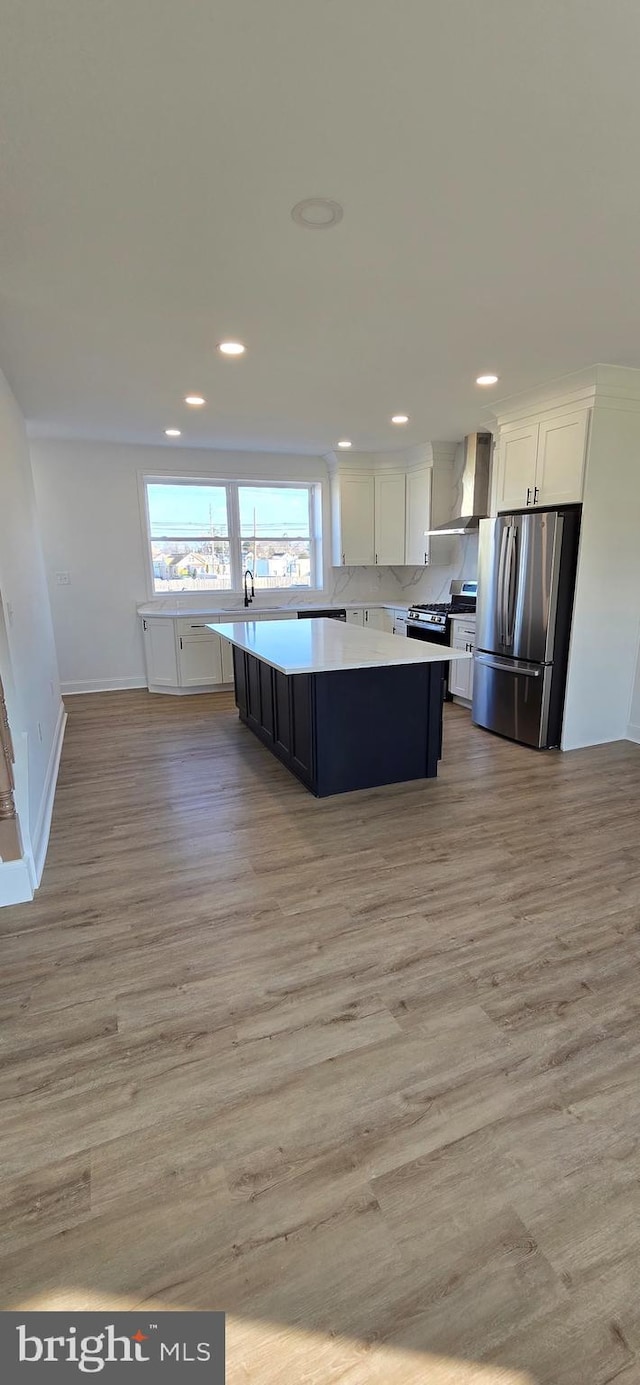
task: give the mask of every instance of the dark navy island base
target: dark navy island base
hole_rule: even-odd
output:
[[[422,663],[287,675],[240,648],[233,647],[235,694],[241,720],[314,795],[321,797],[382,785],[436,776],[442,740],[443,667],[441,662]]]

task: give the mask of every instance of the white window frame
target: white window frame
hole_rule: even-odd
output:
[[[228,536],[219,536],[230,545],[230,565],[231,583],[230,587],[190,592],[190,596],[210,599],[218,596],[225,597],[241,595],[243,591],[244,570],[242,560],[242,547],[251,541],[240,534],[239,490],[246,487],[284,490],[299,489],[308,492],[309,520],[310,586],[302,587],[286,586],[264,589],[256,588],[256,594],[292,594],[298,592],[306,596],[323,591],[322,513],[322,482],[276,479],[226,479],[203,475],[178,476],[158,473],[139,473],[142,526],[146,557],[146,568],[149,596],[155,599],[181,594],[156,590],[153,566],[152,543],[148,498],[148,487],[153,484],[195,486],[212,486],[226,489]],[[286,538],[270,537],[269,542],[286,542]]]

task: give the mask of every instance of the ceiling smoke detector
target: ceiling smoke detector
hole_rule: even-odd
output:
[[[291,216],[295,223],[306,229],[328,229],[339,223],[343,216],[343,207],[334,200],[324,198],[314,197],[305,199],[295,205],[291,212]]]

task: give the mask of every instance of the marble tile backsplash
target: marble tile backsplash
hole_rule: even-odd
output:
[[[327,595],[330,601],[397,601],[400,606],[413,602],[444,601],[448,598],[451,580],[455,578],[473,579],[477,578],[478,550],[478,534],[472,534],[464,537],[432,540],[432,563],[429,567],[410,568],[406,567],[388,568],[334,568],[330,570],[331,578]]]
[[[327,604],[371,602],[397,603],[400,607],[429,600],[442,601],[448,599],[451,578],[476,578],[478,537],[472,534],[464,538],[448,538],[444,549],[443,541],[435,540],[432,549],[433,565],[427,568],[391,567],[342,567],[329,569],[324,593],[306,594],[299,590],[277,592],[257,591],[252,609],[272,606],[299,608],[308,603],[318,606],[326,600]],[[153,604],[159,609],[170,607],[172,611],[199,609],[236,610],[243,602],[236,593],[206,594],[184,593],[158,597]]]

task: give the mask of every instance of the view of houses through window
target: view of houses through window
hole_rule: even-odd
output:
[[[315,586],[313,527],[313,487],[308,485],[245,485],[237,483],[146,480],[148,527],[155,592],[241,591],[244,569],[252,569],[255,589],[309,588]]]

